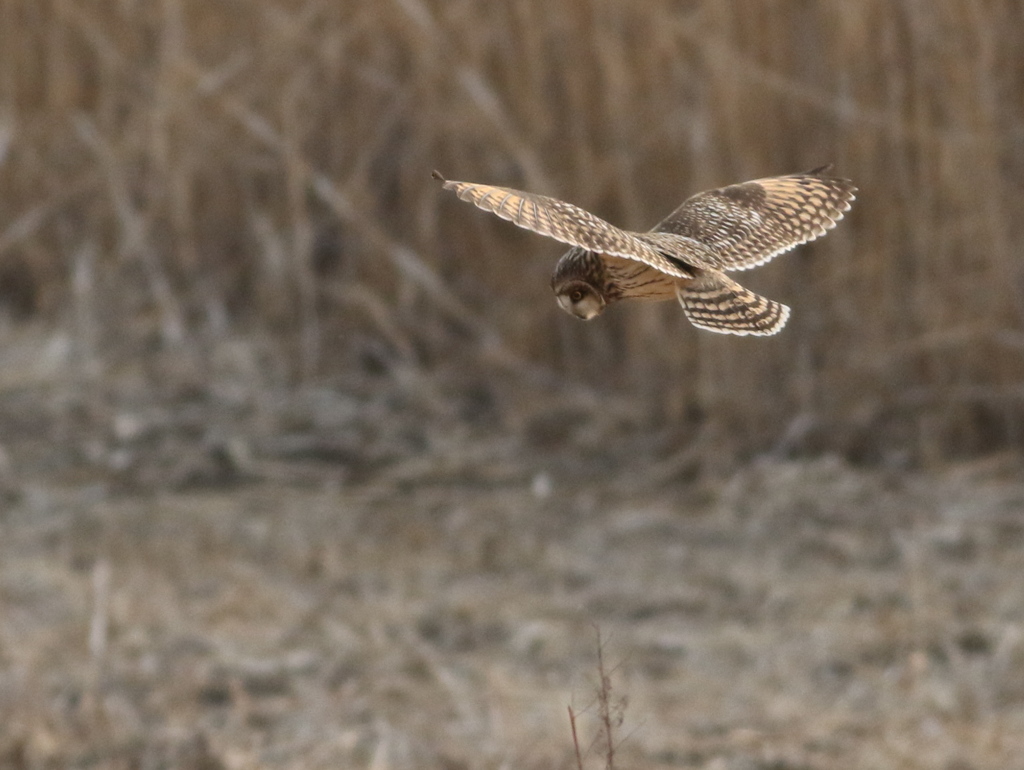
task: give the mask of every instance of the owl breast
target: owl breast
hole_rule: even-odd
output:
[[[683,279],[668,275],[644,263],[638,261],[606,256],[602,258],[604,265],[609,294],[614,293],[616,299],[624,298],[657,301],[675,300],[676,296],[676,289],[678,285],[689,283],[690,279]]]

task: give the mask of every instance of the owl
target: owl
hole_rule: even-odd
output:
[[[747,290],[725,273],[754,268],[795,247],[824,235],[842,219],[855,197],[856,187],[848,180],[833,175],[828,165],[807,172],[754,180],[695,194],[649,232],[632,232],[618,228],[571,203],[509,188],[446,180],[435,170],[433,176],[458,197],[528,230],[550,237],[572,247],[556,263],[551,283],[559,306],[579,319],[590,320],[601,314],[609,304],[625,299],[661,301],[677,299],[690,323],[699,328],[723,334],[768,336],[778,333],[787,322],[791,308]]]

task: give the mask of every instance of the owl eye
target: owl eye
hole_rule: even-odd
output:
[[[575,303],[581,301],[584,295],[582,291],[576,288],[570,295],[571,301]]]

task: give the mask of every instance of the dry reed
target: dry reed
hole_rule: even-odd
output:
[[[180,350],[201,371],[210,366],[214,341],[239,329],[262,341],[274,362],[259,382],[332,382],[368,371],[428,373],[457,366],[455,390],[486,390],[512,424],[519,401],[500,384],[507,372],[528,372],[534,383],[580,382],[636,403],[643,426],[674,425],[661,435],[669,449],[703,446],[702,457],[728,458],[768,449],[791,453],[837,450],[862,458],[923,461],[1022,443],[1024,285],[1017,259],[1024,169],[1024,60],[1019,55],[1024,15],[1012,0],[854,3],[526,0],[505,4],[437,0],[72,2],[57,0],[4,0],[0,7],[0,303],[14,318],[41,317],[67,328],[92,377],[154,348]],[[860,198],[848,221],[826,239],[758,274],[755,287],[794,306],[794,318],[784,335],[764,342],[695,334],[675,307],[622,308],[587,326],[560,315],[545,284],[558,247],[449,203],[430,181],[430,171],[561,195],[626,226],[646,227],[695,190],[757,176],[801,170],[830,160],[861,186]]]

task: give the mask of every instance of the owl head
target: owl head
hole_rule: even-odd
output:
[[[553,287],[559,306],[568,313],[582,320],[591,320],[602,313],[607,303],[605,299],[595,286],[581,280],[571,280],[560,283],[556,283]]]

